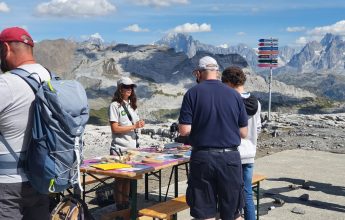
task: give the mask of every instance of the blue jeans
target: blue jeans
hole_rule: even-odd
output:
[[[245,201],[244,214],[245,220],[254,220],[256,219],[255,212],[255,208],[253,199],[252,180],[254,166],[255,165],[251,163],[249,164],[242,164],[243,175],[244,185],[244,193]]]

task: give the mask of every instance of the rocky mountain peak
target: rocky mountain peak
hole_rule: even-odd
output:
[[[176,52],[184,52],[190,58],[194,56],[196,52],[196,47],[195,42],[192,36],[186,34],[180,33],[170,33],[166,35],[162,38],[162,39],[154,43],[157,45],[163,45],[168,46],[175,49]]]
[[[327,33],[322,39],[320,42],[322,46],[326,46],[332,43],[333,41],[338,42],[342,41],[342,39],[339,35],[335,35],[331,33]]]

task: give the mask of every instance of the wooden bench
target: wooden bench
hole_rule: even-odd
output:
[[[256,220],[259,220],[259,212],[260,200],[259,202],[260,198],[260,182],[266,179],[267,177],[263,175],[257,174],[253,174],[252,181],[252,186],[253,190],[256,195],[256,199],[257,205],[256,203],[257,216]]]
[[[166,219],[168,220],[172,219],[173,215],[179,212],[189,208],[189,207],[186,202],[186,197],[187,196],[183,195],[165,202],[159,203],[147,208],[141,209],[139,213],[139,215],[143,216],[138,218],[140,219],[147,219],[147,217],[162,219]],[[253,176],[252,183],[253,190],[256,194],[257,202],[257,220],[259,220],[259,210],[260,188],[260,182],[266,179],[267,177],[263,175],[258,174],[254,174]]]
[[[172,219],[172,215],[189,208],[189,207],[186,202],[186,197],[187,196],[183,195],[165,202],[156,204],[148,208],[145,208],[139,211],[139,215],[155,218],[161,219],[165,219],[169,220]]]

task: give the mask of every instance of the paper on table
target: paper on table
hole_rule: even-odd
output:
[[[95,164],[90,166],[93,167],[104,170],[111,170],[116,169],[127,168],[131,168],[132,166],[127,164],[117,163],[107,163],[103,164]]]

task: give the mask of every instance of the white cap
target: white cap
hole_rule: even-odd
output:
[[[199,63],[197,69],[200,70],[214,70],[218,71],[219,69],[219,67],[216,60],[213,58],[209,56],[206,56],[204,57],[199,60]]]
[[[136,85],[130,78],[126,77],[124,77],[120,78],[117,82],[117,86],[120,86],[121,84],[128,85],[134,85],[132,86],[136,87]]]

